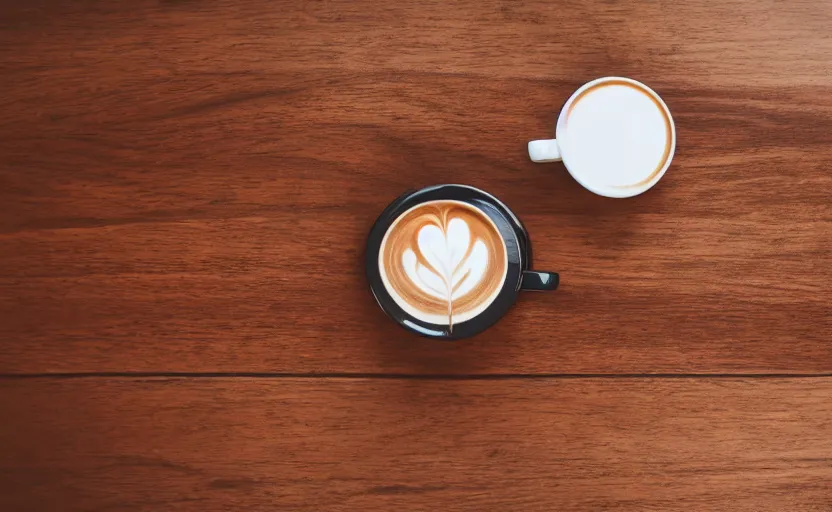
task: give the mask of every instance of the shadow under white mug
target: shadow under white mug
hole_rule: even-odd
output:
[[[675,126],[667,105],[652,89],[638,81],[621,77],[604,77],[586,83],[572,94],[560,112],[556,127],[555,139],[529,141],[528,149],[531,160],[538,163],[562,161],[568,172],[585,188],[598,195],[615,198],[631,197],[642,193],[654,186],[664,175],[673,158],[676,143]]]

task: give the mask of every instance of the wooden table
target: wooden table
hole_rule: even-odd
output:
[[[481,511],[675,510],[832,511],[832,5],[827,0],[530,2],[178,0],[0,2],[0,401],[0,510]],[[553,294],[526,294],[497,326],[470,341],[446,343],[417,339],[387,319],[369,295],[362,264],[364,238],[382,207],[406,189],[447,182],[471,184],[499,196],[524,220],[533,237],[538,267],[561,272],[562,288]],[[585,192],[558,164],[532,165],[525,151],[526,140],[550,136],[561,103],[582,83],[605,74],[634,77],[657,89],[673,111],[678,133],[677,154],[665,178],[645,195],[621,201]]]

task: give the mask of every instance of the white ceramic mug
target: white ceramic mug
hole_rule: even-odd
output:
[[[667,105],[652,89],[635,80],[619,77],[603,77],[587,83],[574,92],[564,105],[557,120],[555,139],[529,141],[528,146],[529,156],[535,162],[561,161],[572,176],[585,188],[602,196],[620,198],[635,196],[651,188],[662,178],[670,164],[675,150],[675,126]]]

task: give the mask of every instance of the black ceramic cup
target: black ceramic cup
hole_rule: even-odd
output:
[[[380,307],[393,319],[407,329],[424,336],[438,339],[455,340],[472,336],[488,328],[501,318],[514,303],[520,290],[555,290],[559,282],[559,274],[530,270],[532,254],[529,236],[518,218],[499,199],[469,185],[439,185],[405,193],[384,210],[371,229],[366,248],[366,272],[371,290]]]

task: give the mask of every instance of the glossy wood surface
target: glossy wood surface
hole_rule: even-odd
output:
[[[825,372],[832,370],[830,299],[832,228],[832,96],[829,27],[832,10],[826,2],[723,2],[574,4],[490,2],[445,7],[427,2],[127,2],[62,2],[4,3],[4,103],[0,200],[3,372],[211,371],[442,373]],[[407,189],[446,182],[476,185],[502,198],[525,221],[534,241],[537,267],[562,273],[562,289],[553,295],[528,295],[494,330],[460,346],[426,345],[385,319],[368,293],[360,261],[367,231],[385,205]],[[675,116],[679,151],[661,184],[640,197],[617,201],[595,196],[579,187],[558,164],[532,165],[525,152],[526,140],[549,136],[559,107],[578,85],[600,75],[624,75],[643,80],[663,95]]]
[[[254,0],[0,1],[0,510],[523,510],[631,510],[832,511],[832,285],[832,4],[825,1],[526,1],[330,0],[299,2]],[[473,185],[499,196],[524,221],[533,238],[536,268],[561,272],[561,289],[551,294],[526,294],[493,330],[457,344],[425,342],[386,319],[369,294],[362,267],[364,240],[379,211],[403,191],[448,181]],[[679,143],[671,168],[657,187],[634,199],[607,200],[583,190],[559,164],[531,164],[526,141],[551,136],[559,107],[581,83],[606,74],[641,79],[662,95],[674,115]]]
[[[508,511],[549,510],[732,510],[736,511],[831,510],[832,506],[832,383],[827,379],[605,379],[468,381],[376,379],[77,379],[15,381],[0,388],[0,398],[14,416],[0,424],[0,443],[6,447],[0,466],[4,490],[0,497],[2,510],[249,510],[253,511],[390,510]]]

